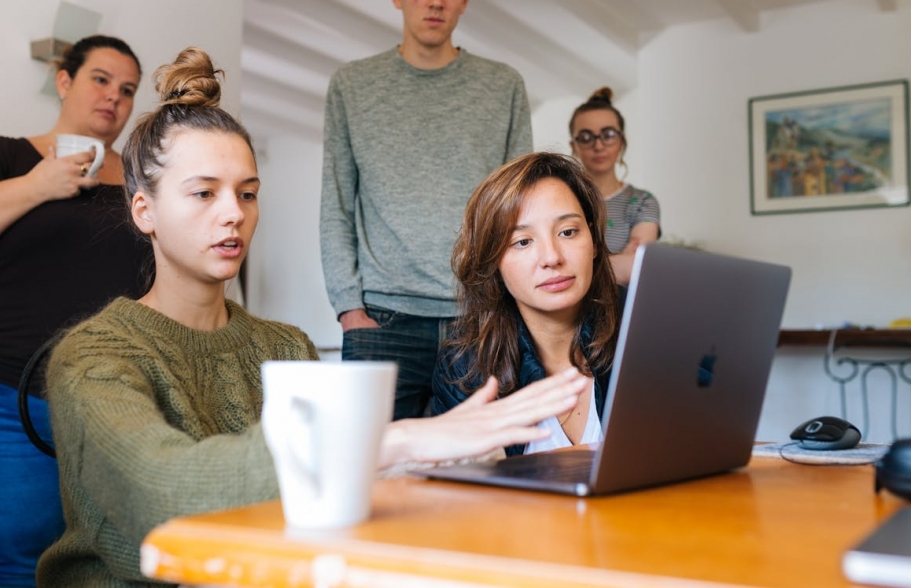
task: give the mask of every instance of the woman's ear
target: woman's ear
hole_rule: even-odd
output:
[[[66,70],[62,69],[57,72],[55,79],[56,90],[60,99],[64,101],[72,83],[72,79]]]
[[[151,236],[154,232],[154,217],[151,205],[152,201],[150,197],[142,191],[134,193],[131,204],[131,214],[134,223],[141,232]]]

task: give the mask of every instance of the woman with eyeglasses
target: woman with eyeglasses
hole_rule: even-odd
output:
[[[629,283],[635,251],[638,245],[657,241],[660,235],[660,210],[658,202],[652,194],[624,182],[616,173],[617,164],[626,169],[623,157],[627,144],[624,128],[625,124],[623,116],[612,104],[612,90],[605,86],[594,92],[587,101],[576,108],[569,123],[572,153],[582,164],[601,192],[607,211],[607,219],[605,231],[611,264],[618,283],[624,285]]]

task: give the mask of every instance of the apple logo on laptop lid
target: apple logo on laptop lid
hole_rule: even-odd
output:
[[[708,387],[712,384],[714,377],[714,366],[717,359],[714,345],[707,354],[703,355],[699,362],[697,376],[697,385],[703,388]]]

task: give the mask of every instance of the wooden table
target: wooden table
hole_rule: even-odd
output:
[[[530,492],[403,478],[379,481],[375,487],[373,513],[369,522],[345,531],[286,533],[279,501],[224,512],[181,518],[159,527],[146,538],[142,555],[144,572],[157,578],[183,583],[247,586],[433,587],[504,586],[537,588],[742,586],[765,587],[836,587],[849,585],[841,573],[841,554],[904,503],[890,493],[873,494],[873,466],[802,466],[771,458],[754,458],[748,467],[732,473],[664,487],[606,497],[581,499]]]

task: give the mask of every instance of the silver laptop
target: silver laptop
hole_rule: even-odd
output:
[[[615,358],[602,420],[604,440],[596,450],[552,451],[513,457],[491,463],[439,467],[413,472],[430,478],[555,492],[581,496],[605,494],[670,483],[725,472],[748,464],[777,342],[791,271],[789,267],[655,244],[638,248],[622,318]]]

